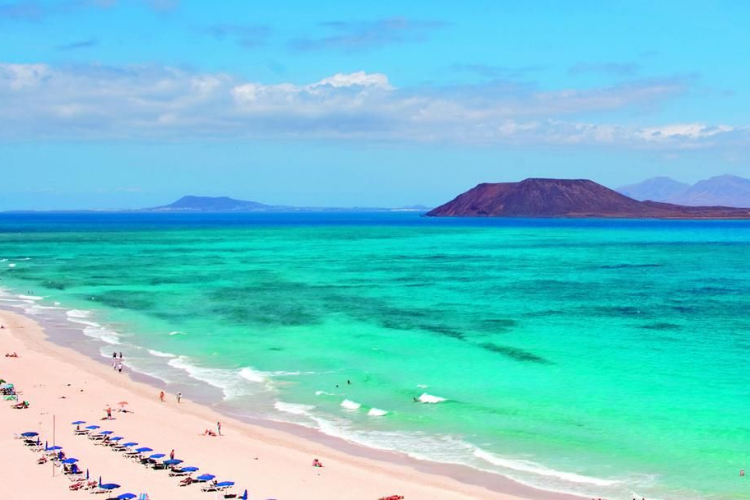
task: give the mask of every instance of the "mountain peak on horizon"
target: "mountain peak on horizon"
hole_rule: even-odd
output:
[[[690,206],[750,207],[750,180],[731,174],[723,174],[699,181],[692,185],[679,182],[667,177],[655,177],[636,184],[621,187],[616,190],[625,195],[641,201],[646,200]]]
[[[226,196],[215,197],[205,196],[187,195],[170,204],[153,208],[150,210],[165,211],[193,211],[214,212],[251,211],[264,210],[272,207],[258,202],[233,199]]]
[[[530,178],[518,182],[496,183],[481,183],[450,201],[427,213],[427,216],[450,217],[492,217],[551,218],[558,217],[581,218],[651,218],[674,219],[723,219],[732,218],[743,219],[750,218],[750,212],[741,209],[711,206],[692,207],[649,201],[638,201],[588,179],[550,179]]]

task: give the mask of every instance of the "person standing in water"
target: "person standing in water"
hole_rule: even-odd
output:
[[[181,392],[178,392],[176,397],[177,399],[177,400],[178,405],[181,401],[181,399],[182,395]]]

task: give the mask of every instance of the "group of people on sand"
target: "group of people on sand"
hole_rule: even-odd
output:
[[[165,398],[166,396],[165,392],[164,391],[160,391],[159,396],[160,401],[162,402],[166,402]],[[175,397],[178,404],[181,403],[182,396],[182,392],[177,392]]]
[[[203,433],[203,435],[212,437],[221,436],[222,434],[221,432],[222,426],[221,422],[217,422],[217,430],[215,433],[213,430],[209,429],[205,429]]]
[[[118,354],[117,352],[113,352],[112,363],[113,370],[117,371],[121,373],[123,369],[123,353],[119,351],[119,357],[118,359]]]

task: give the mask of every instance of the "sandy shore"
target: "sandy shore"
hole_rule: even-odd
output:
[[[487,474],[490,480],[465,482],[440,474],[440,466],[415,467],[345,452],[340,448],[288,433],[233,420],[210,409],[183,399],[179,405],[171,394],[162,404],[158,397],[159,390],[118,373],[78,352],[49,342],[43,329],[31,319],[0,310],[0,321],[5,327],[0,333],[0,377],[15,384],[32,406],[25,410],[13,410],[7,401],[0,408],[0,467],[5,478],[12,478],[1,496],[5,499],[58,498],[80,498],[88,493],[68,491],[70,481],[49,465],[36,465],[38,456],[13,438],[13,434],[28,431],[40,432],[43,440],[52,442],[54,416],[56,444],[64,447],[67,455],[78,458],[83,469],[89,468],[92,478],[123,485],[117,492],[148,493],[151,500],[179,498],[220,498],[214,493],[202,493],[197,485],[179,488],[177,479],[134,463],[107,447],[97,446],[84,437],[73,435],[71,421],[83,420],[165,454],[174,448],[176,457],[222,480],[236,481],[238,494],[247,488],[251,499],[372,500],[395,494],[404,495],[407,500],[526,499],[540,500],[573,498],[532,489],[503,478]],[[120,401],[128,401],[128,413],[113,412],[113,421],[101,420],[108,405],[116,409]],[[222,437],[202,436],[204,429],[216,429],[216,421],[222,421]],[[325,466],[321,469],[310,466],[313,458],[319,458]],[[17,352],[20,358],[5,358],[5,352]]]

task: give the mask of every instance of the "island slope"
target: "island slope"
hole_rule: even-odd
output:
[[[453,200],[430,211],[425,215],[436,217],[520,217],[623,218],[694,219],[750,219],[750,210],[725,207],[692,207],[656,202],[635,200],[590,180],[580,179],[547,179],[531,178],[520,182],[502,183],[483,183],[460,195]]]

